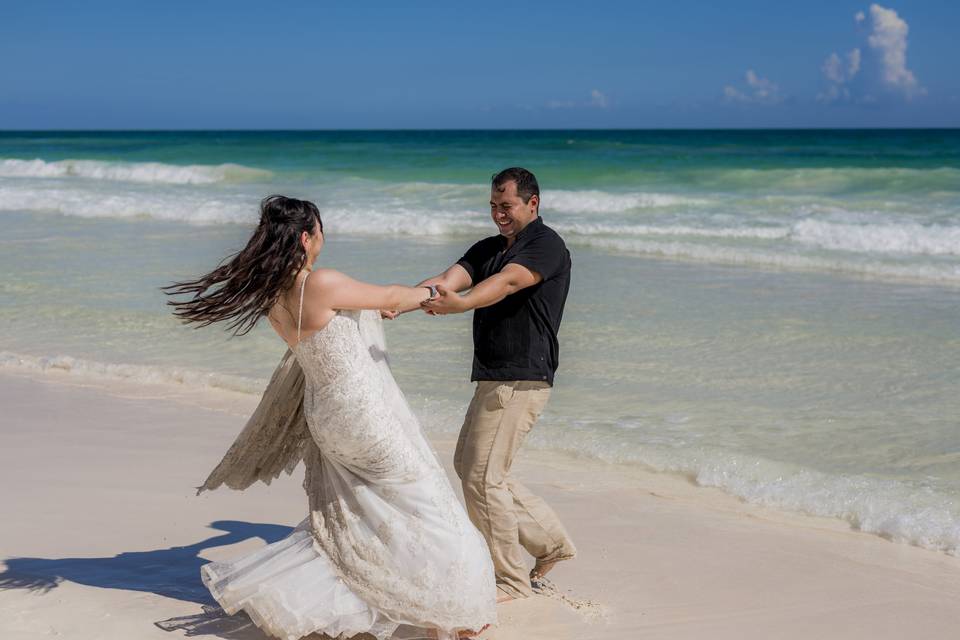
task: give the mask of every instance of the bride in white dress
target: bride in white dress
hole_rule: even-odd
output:
[[[262,201],[260,225],[244,249],[205,277],[167,287],[168,294],[194,294],[190,301],[172,301],[177,317],[203,325],[226,320],[237,334],[247,333],[263,315],[290,348],[253,417],[201,490],[225,484],[239,489],[290,471],[303,459],[310,514],[288,537],[231,562],[211,563],[202,568],[203,581],[226,612],[245,611],[262,630],[278,638],[293,640],[314,633],[346,637],[368,632],[381,640],[394,635],[403,624],[442,639],[469,635],[496,621],[496,598],[493,568],[485,541],[469,520],[389,370],[378,308],[413,310],[432,295],[426,287],[372,286],[328,269],[310,270],[324,243],[320,214],[313,203],[274,195]],[[296,365],[303,369],[305,423],[281,395]]]

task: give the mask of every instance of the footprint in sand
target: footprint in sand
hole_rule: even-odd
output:
[[[586,620],[592,622],[607,622],[611,613],[605,605],[591,600],[577,599],[565,594],[549,579],[541,577],[532,582],[534,593],[558,601],[568,608],[572,610]]]

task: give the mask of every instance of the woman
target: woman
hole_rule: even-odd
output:
[[[291,350],[304,373],[303,408],[309,433],[297,433],[289,411],[262,412],[266,397],[248,426],[203,488],[211,488],[223,482],[240,489],[259,479],[267,481],[304,458],[310,514],[288,537],[232,562],[204,565],[201,578],[227,613],[245,610],[259,627],[277,637],[292,640],[313,633],[347,637],[365,632],[386,639],[402,624],[422,628],[441,638],[454,638],[496,622],[493,566],[485,543],[460,505],[443,470],[394,381],[387,364],[378,309],[414,310],[434,293],[426,287],[380,286],[359,282],[330,269],[310,270],[325,244],[318,208],[310,202],[272,195],[262,202],[259,225],[244,249],[206,276],[167,287],[169,294],[192,294],[191,300],[171,302],[178,317],[202,326],[226,320],[237,335],[247,333],[264,315]],[[231,484],[229,474],[250,478]]]

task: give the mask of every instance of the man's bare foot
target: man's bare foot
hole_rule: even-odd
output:
[[[564,560],[570,559],[574,556],[569,556],[547,561],[537,560],[534,567],[530,573],[531,586],[536,590],[550,581],[545,580],[546,575],[560,562]]]
[[[538,560],[530,573],[530,579],[535,582],[537,579],[545,577],[556,565],[560,561],[541,562]]]

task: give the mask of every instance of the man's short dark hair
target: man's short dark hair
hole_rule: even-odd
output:
[[[536,194],[539,200],[540,194],[539,186],[536,178],[533,173],[523,168],[517,167],[512,167],[503,170],[496,174],[492,178],[492,187],[502,190],[503,186],[507,183],[512,181],[516,183],[516,188],[518,196],[522,199],[524,203],[528,203],[531,197]]]

